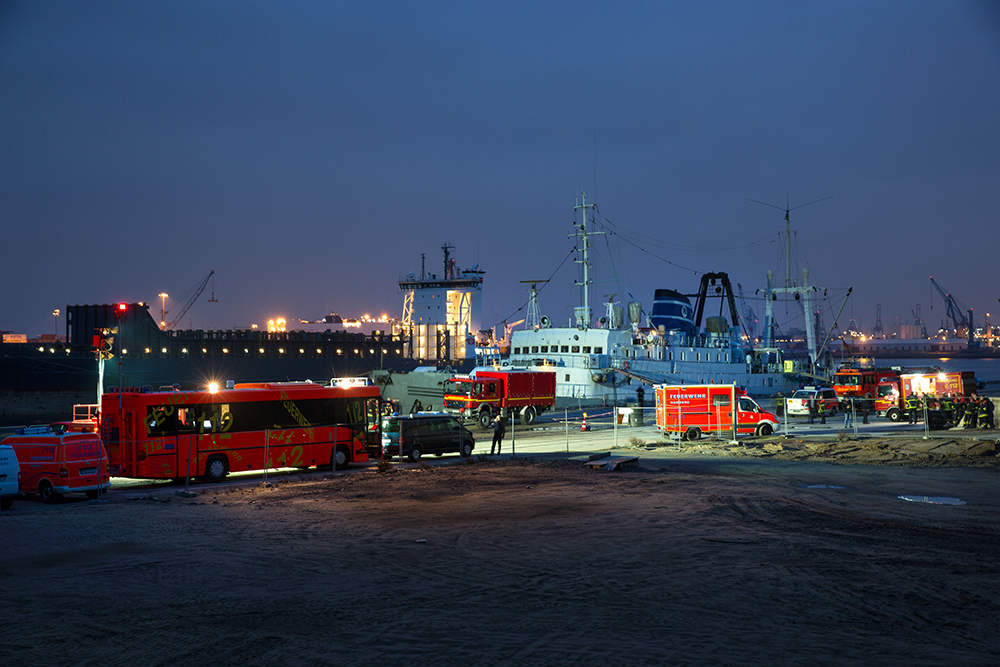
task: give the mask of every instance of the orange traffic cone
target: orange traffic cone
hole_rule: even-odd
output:
[[[586,420],[587,416],[587,413],[583,413],[583,420],[581,428],[581,431],[590,431],[591,427],[587,424]]]

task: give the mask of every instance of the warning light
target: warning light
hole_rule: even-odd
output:
[[[118,303],[115,309],[116,315],[119,319],[125,316],[127,309],[127,303]]]

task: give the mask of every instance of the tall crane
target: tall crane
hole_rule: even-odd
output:
[[[198,284],[197,284],[192,295],[188,300],[177,316],[167,327],[167,329],[172,329],[179,323],[190,308],[201,294],[214,274],[214,270],[213,270]],[[214,288],[212,301],[218,301],[214,299]]]
[[[973,311],[970,307],[968,310],[968,318],[965,317],[956,299],[944,291],[931,275],[930,280],[931,285],[935,288],[942,298],[946,306],[946,316],[952,320],[957,335],[961,335],[959,332],[964,328],[967,332],[970,347],[974,347]]]

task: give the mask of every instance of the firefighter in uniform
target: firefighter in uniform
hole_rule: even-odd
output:
[[[917,413],[920,408],[920,400],[912,391],[906,399],[905,406],[909,414],[909,423],[913,424],[917,423]]]
[[[826,424],[826,404],[824,400],[820,400],[818,403],[818,409],[822,424]]]
[[[965,397],[960,395],[956,398],[954,406],[954,422],[956,426],[962,425],[963,426],[962,421],[965,416],[966,410],[966,406]]]
[[[980,400],[978,417],[979,427],[983,429],[989,429],[993,427],[992,420],[993,406],[991,401],[987,397],[983,396]]]
[[[966,417],[966,428],[977,429],[979,407],[978,395],[973,394],[966,406],[965,419]]]
[[[940,401],[940,407],[944,414],[945,423],[952,422],[954,407],[951,395],[945,392]]]

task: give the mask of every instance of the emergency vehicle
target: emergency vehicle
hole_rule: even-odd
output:
[[[4,439],[3,444],[12,446],[20,465],[21,479],[21,489],[23,493],[37,493],[43,502],[54,502],[64,493],[84,493],[93,500],[110,487],[108,456],[101,440],[96,433],[58,433],[47,427],[27,427]]]
[[[847,399],[859,399],[872,401],[871,406],[874,407],[874,400],[876,396],[879,383],[884,382],[891,382],[899,378],[899,371],[889,368],[869,369],[847,368],[841,368],[834,375],[832,387],[840,402],[842,409],[848,403]]]
[[[555,373],[550,371],[511,370],[505,371],[492,371],[478,370],[468,375],[455,375],[444,383],[444,412],[474,419],[481,428],[487,428],[494,416],[504,409],[507,413],[519,411],[522,424],[529,425],[533,423],[537,415],[554,406],[556,387]]]
[[[893,421],[899,421],[910,416],[906,409],[905,399],[912,393],[919,397],[931,396],[939,398],[947,394],[951,396],[970,396],[977,390],[974,371],[943,372],[902,373],[895,378],[880,382],[878,386],[875,405],[877,415],[886,417]]]
[[[765,411],[741,388],[734,385],[654,385],[657,429],[663,432],[680,434],[683,440],[698,440],[702,433],[716,432],[731,433],[735,429],[739,433],[750,433],[762,436],[770,435],[778,425],[778,418],[772,413]],[[736,405],[735,419],[733,409]]]

